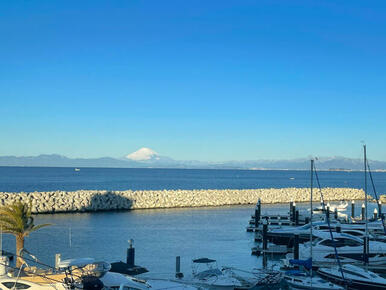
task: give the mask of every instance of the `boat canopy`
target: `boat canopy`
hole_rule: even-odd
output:
[[[293,265],[298,265],[303,266],[307,269],[311,269],[312,267],[312,258],[310,258],[306,260],[291,259],[290,258],[289,263]]]
[[[195,259],[194,258],[193,263],[206,263],[204,264],[211,263],[215,262],[217,261],[212,259],[206,258],[198,258],[200,259]]]

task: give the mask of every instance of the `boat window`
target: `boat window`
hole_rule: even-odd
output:
[[[339,239],[337,239],[339,243],[343,244],[345,246],[356,247],[361,246],[361,243],[355,240],[349,239],[337,238]]]
[[[355,236],[363,236],[363,233],[355,231],[345,231],[345,233]]]
[[[26,284],[15,282],[17,283],[13,282],[3,282],[2,284],[9,289],[27,289],[31,287],[31,286]]]
[[[334,247],[334,244],[331,239],[327,240],[323,240],[320,244],[324,246],[330,247]],[[343,244],[337,240],[335,240],[335,245],[337,248],[345,246],[343,242]]]
[[[312,242],[313,246],[316,246],[317,243],[321,241],[321,240],[322,239],[313,237],[313,241]]]

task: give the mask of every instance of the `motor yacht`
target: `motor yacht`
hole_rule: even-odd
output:
[[[317,273],[324,278],[335,283],[345,286],[349,289],[386,289],[386,279],[382,278],[377,274],[357,266],[348,264],[342,266],[341,269],[339,267],[335,266],[328,268],[320,268]],[[343,271],[343,277],[341,276]]]
[[[334,266],[336,263],[336,259],[334,245],[337,249],[341,264],[354,264],[359,265],[363,263],[364,259],[363,251],[364,243],[362,239],[345,233],[333,233],[334,242],[331,239],[330,233],[321,231],[314,231],[312,235],[316,237],[312,244],[309,242],[299,245],[299,259],[308,259],[309,248],[313,246],[313,267],[317,267]],[[386,243],[375,241],[369,241],[369,269],[381,269],[386,267]]]

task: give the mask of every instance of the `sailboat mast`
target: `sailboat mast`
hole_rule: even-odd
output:
[[[363,145],[364,151],[364,184],[365,202],[365,245],[366,253],[365,262],[367,265],[368,249],[369,251],[368,244],[368,240],[369,236],[368,231],[368,211],[367,190],[367,161],[366,146],[365,144]]]
[[[313,225],[312,221],[313,215],[313,175],[314,161],[315,160],[311,159],[311,168],[310,187],[310,250],[311,264],[312,262],[313,252],[312,247],[313,249],[313,232],[312,232],[313,230],[312,225]],[[310,270],[311,282],[311,287],[312,285],[312,265]]]

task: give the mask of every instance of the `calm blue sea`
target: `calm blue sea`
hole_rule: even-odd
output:
[[[132,169],[110,168],[82,168],[76,172],[74,168],[30,167],[0,167],[0,192],[22,192],[63,190],[70,191],[81,189],[128,190],[139,190],[188,189],[228,189],[272,188],[293,187],[309,187],[310,172],[306,171],[283,171],[233,170],[167,169]],[[363,188],[364,176],[362,172],[344,172],[320,171],[319,176],[321,187],[344,187]],[[373,177],[378,192],[386,194],[386,172],[374,172]],[[371,184],[369,179],[369,189],[371,189]]]
[[[253,211],[253,206],[229,206],[231,207],[167,209],[68,214],[39,215],[34,218],[36,223],[52,223],[50,227],[42,229],[30,235],[26,240],[25,247],[42,261],[54,265],[54,253],[61,253],[63,258],[90,257],[111,262],[125,259],[128,239],[134,239],[137,264],[148,267],[150,271],[149,276],[164,277],[173,277],[175,256],[182,256],[182,269],[186,276],[191,272],[191,259],[201,257],[217,258],[219,265],[233,266],[247,270],[261,266],[261,259],[251,255],[251,249],[255,244],[253,240],[253,233],[246,233],[246,227]],[[8,192],[58,190],[99,189],[121,190],[128,189],[166,189],[237,188],[304,187],[309,185],[309,173],[301,171],[255,171],[233,170],[183,170],[161,169],[110,169],[82,168],[77,172],[72,168],[31,168],[1,167],[0,172],[0,190]],[[359,172],[319,172],[321,186],[363,187],[363,174]],[[288,211],[288,204],[263,205],[263,212],[283,214]],[[374,178],[379,192],[386,192],[386,173],[374,173]],[[15,252],[15,241],[13,236],[4,235],[4,250]],[[297,204],[299,208],[307,209],[308,204]],[[359,216],[361,203],[357,202],[357,213]],[[375,205],[371,205],[369,211],[370,216]]]

